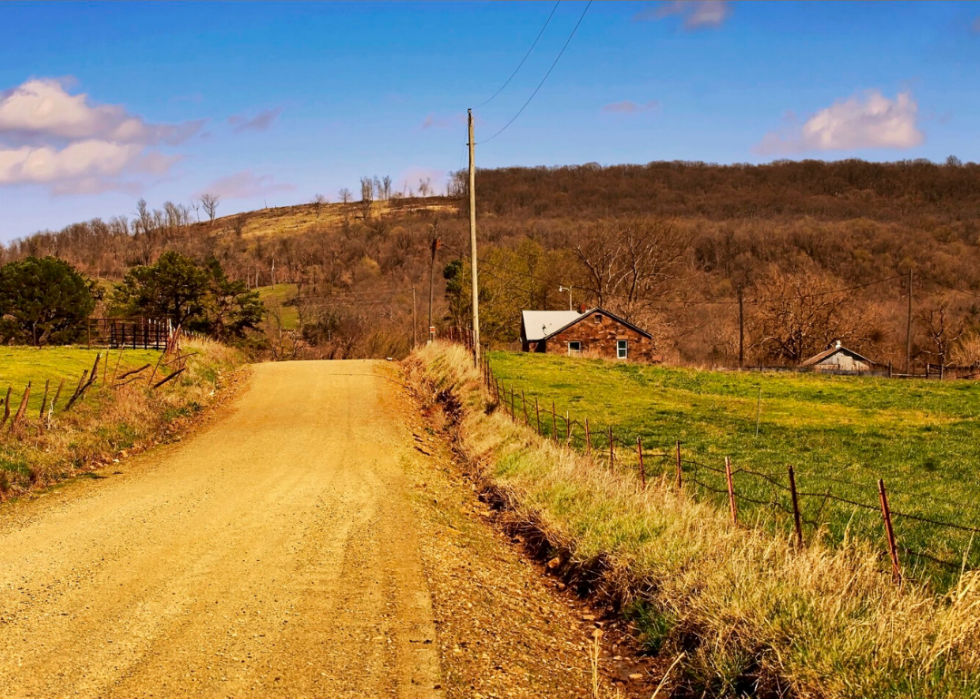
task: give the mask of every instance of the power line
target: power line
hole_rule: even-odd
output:
[[[514,71],[506,81],[491,97],[473,109],[479,109],[485,106],[501,93],[516,75],[532,52],[552,18],[561,0],[558,0],[554,6],[546,21],[529,49]]]
[[[593,0],[589,0],[579,19],[555,60],[539,84],[528,99],[516,114],[500,130],[481,143],[488,143],[505,131],[521,114],[530,103],[544,84],[559,61],[583,20]]]

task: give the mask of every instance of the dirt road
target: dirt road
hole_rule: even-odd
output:
[[[440,668],[431,604],[422,575],[400,459],[412,458],[412,436],[392,412],[389,387],[371,362],[294,362],[256,365],[249,390],[218,422],[193,438],[118,465],[123,473],[4,509],[0,516],[0,693],[4,696],[268,696],[440,696]]]

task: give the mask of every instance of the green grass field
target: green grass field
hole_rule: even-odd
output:
[[[106,350],[86,349],[74,347],[0,347],[0,398],[5,397],[8,385],[12,388],[12,410],[16,410],[28,382],[32,382],[32,392],[29,402],[30,409],[39,410],[43,397],[45,382],[50,380],[50,396],[52,399],[61,380],[66,379],[59,402],[59,407],[64,404],[75,389],[83,371],[91,369],[98,354],[106,355]],[[109,371],[110,375],[119,360],[119,373],[148,364],[155,365],[160,355],[160,351],[148,350],[128,350],[110,352]],[[100,361],[100,376],[105,365]]]
[[[717,372],[548,356],[493,352],[490,357],[494,372],[507,388],[516,387],[519,413],[521,388],[526,391],[532,423],[535,397],[544,410],[554,400],[559,416],[569,411],[573,424],[573,443],[583,449],[585,436],[579,424],[588,416],[595,444],[607,454],[605,427],[613,425],[617,441],[632,445],[640,435],[647,451],[666,454],[663,458],[646,458],[649,473],[674,474],[674,440],[681,440],[686,481],[703,496],[727,508],[724,474],[707,468],[723,469],[726,455],[732,458],[740,519],[767,526],[791,527],[789,493],[772,483],[787,484],[787,466],[794,466],[808,537],[819,523],[835,541],[854,534],[882,541],[883,533],[876,482],[882,477],[888,490],[891,509],[899,513],[980,528],[980,383],[963,381],[911,381],[789,373]],[[895,528],[905,568],[914,575],[948,577],[941,571],[957,568],[968,551],[968,565],[980,567],[980,541],[973,543],[971,533],[896,515]],[[636,463],[635,454],[619,449],[624,468]],[[865,505],[871,510],[833,500],[834,496]],[[551,431],[550,413],[543,420],[544,431]]]
[[[278,284],[273,286],[258,287],[256,290],[267,309],[273,306],[278,306],[280,310],[283,329],[288,330],[293,330],[297,328],[299,323],[299,315],[298,308],[293,305],[283,305],[288,301],[295,298],[298,294],[298,288],[296,284]]]

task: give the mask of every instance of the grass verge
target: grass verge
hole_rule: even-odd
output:
[[[175,432],[182,422],[190,419],[213,401],[226,376],[245,361],[237,351],[208,340],[185,340],[181,346],[183,352],[196,352],[187,361],[187,371],[155,390],[148,388],[149,370],[142,372],[144,377],[117,388],[103,385],[102,374],[85,395],[69,411],[64,408],[77,383],[80,366],[90,370],[97,351],[67,348],[31,349],[8,356],[0,374],[7,381],[26,383],[28,378],[34,382],[29,408],[12,430],[10,420],[0,433],[0,501],[15,497],[97,467],[120,455],[141,450]],[[68,378],[50,422],[39,415],[44,381],[51,379],[51,398],[61,378]],[[126,368],[155,363],[159,353],[125,351],[118,370],[121,375]],[[15,412],[24,387],[17,385],[12,403]],[[110,353],[108,374],[112,375],[118,359],[116,353]],[[158,380],[168,371],[164,368],[155,374]]]
[[[665,477],[642,490],[633,474],[607,470],[577,452],[550,444],[493,409],[488,403],[465,350],[438,343],[415,353],[406,364],[419,393],[446,411],[454,442],[508,512],[514,526],[539,537],[546,555],[559,558],[558,572],[581,587],[601,595],[638,621],[651,652],[683,655],[672,691],[677,695],[840,697],[875,696],[927,697],[976,696],[980,689],[980,575],[964,572],[948,593],[937,595],[925,586],[909,583],[900,589],[880,570],[880,553],[861,539],[849,539],[832,548],[817,541],[798,551],[790,536],[773,535],[762,529],[733,527],[724,512],[677,491]]]

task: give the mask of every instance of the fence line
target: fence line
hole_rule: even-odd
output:
[[[655,451],[644,448],[642,435],[615,431],[611,424],[603,428],[588,417],[578,420],[567,411],[562,416],[553,400],[550,407],[541,405],[538,396],[534,395],[534,421],[532,425],[526,391],[523,387],[519,394],[512,383],[508,392],[494,372],[489,359],[485,355],[479,366],[490,399],[519,425],[517,399],[524,417],[523,424],[545,438],[581,451],[588,457],[615,469],[619,461],[626,467],[625,454],[636,453],[638,485],[644,489],[649,473],[647,461],[671,461],[675,469],[678,490],[686,482],[708,492],[726,496],[733,525],[738,526],[738,502],[743,501],[777,510],[792,518],[794,535],[798,545],[805,545],[803,524],[819,530],[821,516],[828,502],[835,502],[880,516],[885,545],[896,583],[901,584],[904,577],[899,554],[931,562],[952,570],[962,569],[964,562],[945,559],[910,547],[898,541],[893,524],[896,519],[906,519],[936,527],[971,534],[980,534],[980,527],[946,521],[891,509],[883,479],[877,482],[878,505],[874,505],[838,495],[831,491],[819,492],[798,489],[794,469],[789,465],[785,484],[773,475],[734,465],[727,456],[724,468],[704,463],[683,455],[681,442],[676,440],[673,451]],[[736,476],[747,477],[772,486],[773,496],[768,502],[738,490]],[[701,469],[725,477],[725,486],[720,488],[710,485],[698,476]],[[820,505],[815,519],[803,515],[801,503],[819,501]],[[472,334],[464,331],[449,338],[473,349]],[[858,488],[868,486],[827,476],[826,480]],[[914,495],[918,498],[945,505],[957,504],[927,496]],[[789,506],[778,501],[777,492],[789,497]],[[550,415],[550,427],[541,414]],[[908,495],[899,491],[889,491],[893,494]]]

